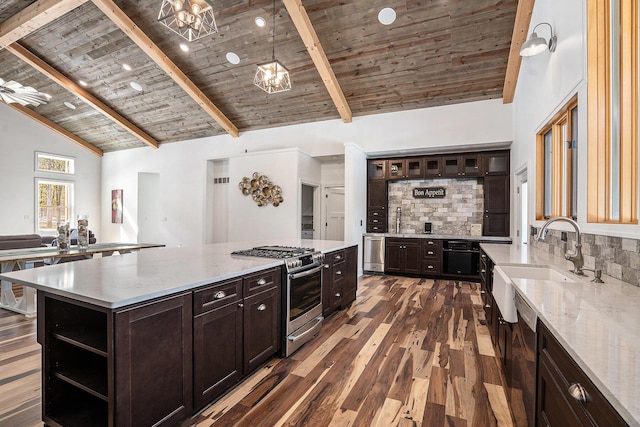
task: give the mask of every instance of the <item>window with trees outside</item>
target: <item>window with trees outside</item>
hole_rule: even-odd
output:
[[[44,153],[40,152],[36,152],[36,170],[39,172],[50,172],[68,174],[75,174],[75,159],[68,157]]]
[[[559,216],[570,217],[577,220],[577,170],[578,144],[578,102],[575,96],[571,101],[564,106],[556,115],[537,135],[537,153],[536,158],[537,172],[536,219],[541,220]]]
[[[56,230],[58,222],[70,222],[73,217],[74,184],[70,182],[58,181],[36,178],[37,204],[37,233],[42,234],[49,234]]]

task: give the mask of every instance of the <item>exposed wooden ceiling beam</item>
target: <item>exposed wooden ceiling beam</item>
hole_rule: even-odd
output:
[[[508,61],[503,90],[503,103],[508,104],[512,102],[514,97],[522,58],[519,53],[521,46],[526,40],[535,1],[536,0],[519,0],[517,8]]]
[[[103,150],[93,145],[81,138],[58,125],[29,108],[16,103],[8,104],[8,105],[47,127],[54,131],[71,140],[86,149],[101,157],[104,155]]]
[[[334,73],[305,9],[300,0],[283,0],[285,6],[313,61],[342,119],[346,123],[352,123],[352,113],[337,79]]]
[[[148,145],[155,148],[159,148],[159,143],[154,139],[125,118],[116,112],[58,71],[31,52],[19,43],[14,43],[6,47],[6,49],[54,81],[72,93],[77,96],[120,126]]]
[[[87,2],[89,0],[39,0],[9,18],[0,24],[0,46],[7,46],[15,42],[72,10]]]
[[[91,0],[95,5],[108,17],[135,43],[164,71],[199,105],[227,132],[234,137],[239,137],[239,132],[237,128],[215,105],[161,50],[127,15],[110,0]]]

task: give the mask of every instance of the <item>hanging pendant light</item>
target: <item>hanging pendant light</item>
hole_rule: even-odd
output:
[[[275,59],[275,33],[276,29],[275,24],[275,13],[276,15],[275,0],[273,2],[273,17],[272,40],[272,60],[266,63],[258,64],[256,73],[254,79],[254,84],[269,94],[290,90],[291,88],[291,82],[289,72],[279,61]]]
[[[162,3],[158,18],[158,21],[190,42],[206,36],[218,32],[210,0],[162,0]]]

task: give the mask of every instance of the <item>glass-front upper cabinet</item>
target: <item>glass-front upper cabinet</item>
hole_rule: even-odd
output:
[[[368,179],[386,179],[386,170],[387,160],[368,160]]]
[[[461,155],[442,156],[442,176],[447,177],[476,177],[481,175],[482,168],[480,154],[465,154]]]
[[[442,160],[441,156],[429,156],[424,158],[424,176],[427,178],[436,178],[442,176]]]
[[[499,152],[491,152],[483,154],[484,172],[485,175],[504,175],[509,173],[510,164],[509,151],[501,151]]]
[[[423,171],[422,167],[423,163],[423,158],[410,158],[408,159],[388,160],[387,179],[391,180],[400,179],[419,179],[423,177]]]

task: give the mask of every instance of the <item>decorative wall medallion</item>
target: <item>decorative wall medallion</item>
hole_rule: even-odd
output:
[[[251,177],[244,177],[238,186],[243,195],[247,196],[251,196],[258,206],[264,206],[271,204],[276,207],[281,203],[283,203],[282,191],[280,187],[274,184],[264,175],[254,172]]]

